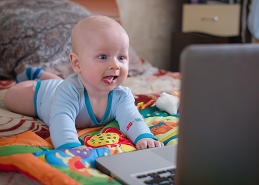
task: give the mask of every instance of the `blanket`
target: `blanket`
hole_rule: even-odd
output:
[[[95,166],[95,159],[99,157],[137,150],[131,141],[127,139],[119,129],[119,125],[115,120],[103,127],[87,128],[82,130],[78,130],[78,135],[82,146],[76,148],[55,150],[52,145],[49,135],[48,127],[40,120],[35,118],[13,113],[5,109],[2,101],[5,91],[0,89],[0,171],[18,171],[27,176],[43,184],[119,184],[117,181],[97,170]],[[172,145],[177,143],[178,129],[178,115],[170,115],[147,102],[144,107],[140,112],[151,131],[158,140],[164,143],[165,146]],[[3,82],[2,86],[10,87],[12,82]]]

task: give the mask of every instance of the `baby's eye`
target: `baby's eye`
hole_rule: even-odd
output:
[[[126,58],[123,56],[119,56],[118,59],[120,60],[124,60]]]
[[[105,55],[100,55],[98,58],[103,60],[108,58],[107,57],[106,55]]]

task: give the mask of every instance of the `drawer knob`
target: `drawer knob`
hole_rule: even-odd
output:
[[[202,17],[201,20],[204,21],[215,21],[215,22],[219,21],[219,17],[217,16],[213,17],[215,18]]]

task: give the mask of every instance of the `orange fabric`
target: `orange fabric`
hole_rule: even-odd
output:
[[[143,105],[142,108],[143,109],[145,109],[152,106],[156,101],[157,100],[150,100],[150,101]]]
[[[52,145],[52,143],[50,137],[49,137],[44,140]]]
[[[0,146],[17,145],[26,145],[38,147],[45,147],[54,148],[49,142],[40,137],[36,134],[30,131],[26,131],[26,132],[10,137],[6,138],[1,138],[0,141]]]
[[[87,128],[86,129],[80,130],[79,129],[77,130],[78,134],[78,137],[80,137],[91,132],[99,131],[105,127],[103,126],[99,127]]]
[[[175,92],[171,93],[172,95],[178,97],[180,99],[181,94],[179,90],[178,92]]]
[[[47,185],[59,184],[66,185],[80,185],[82,184],[78,182],[67,175],[54,168],[47,163],[39,159],[32,154],[17,154],[6,157],[0,157],[0,169],[8,168],[15,167],[21,172],[31,176],[35,178],[37,180]]]

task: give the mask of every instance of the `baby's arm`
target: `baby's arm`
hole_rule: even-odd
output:
[[[66,84],[62,83],[57,89],[53,98],[50,110],[50,116],[49,127],[51,139],[53,146],[58,149],[71,148],[77,147],[82,145],[78,139],[78,136],[77,131],[75,125],[75,120],[79,110],[78,98],[79,96],[77,92],[73,87]]]
[[[120,126],[120,130],[137,146],[137,149],[141,149],[149,147],[156,147],[163,146],[161,143],[156,141],[157,140],[151,132],[135,105],[135,100],[132,94],[129,89],[125,89],[127,90],[126,92],[122,92],[122,94],[119,100],[115,109],[115,117],[118,122]]]

